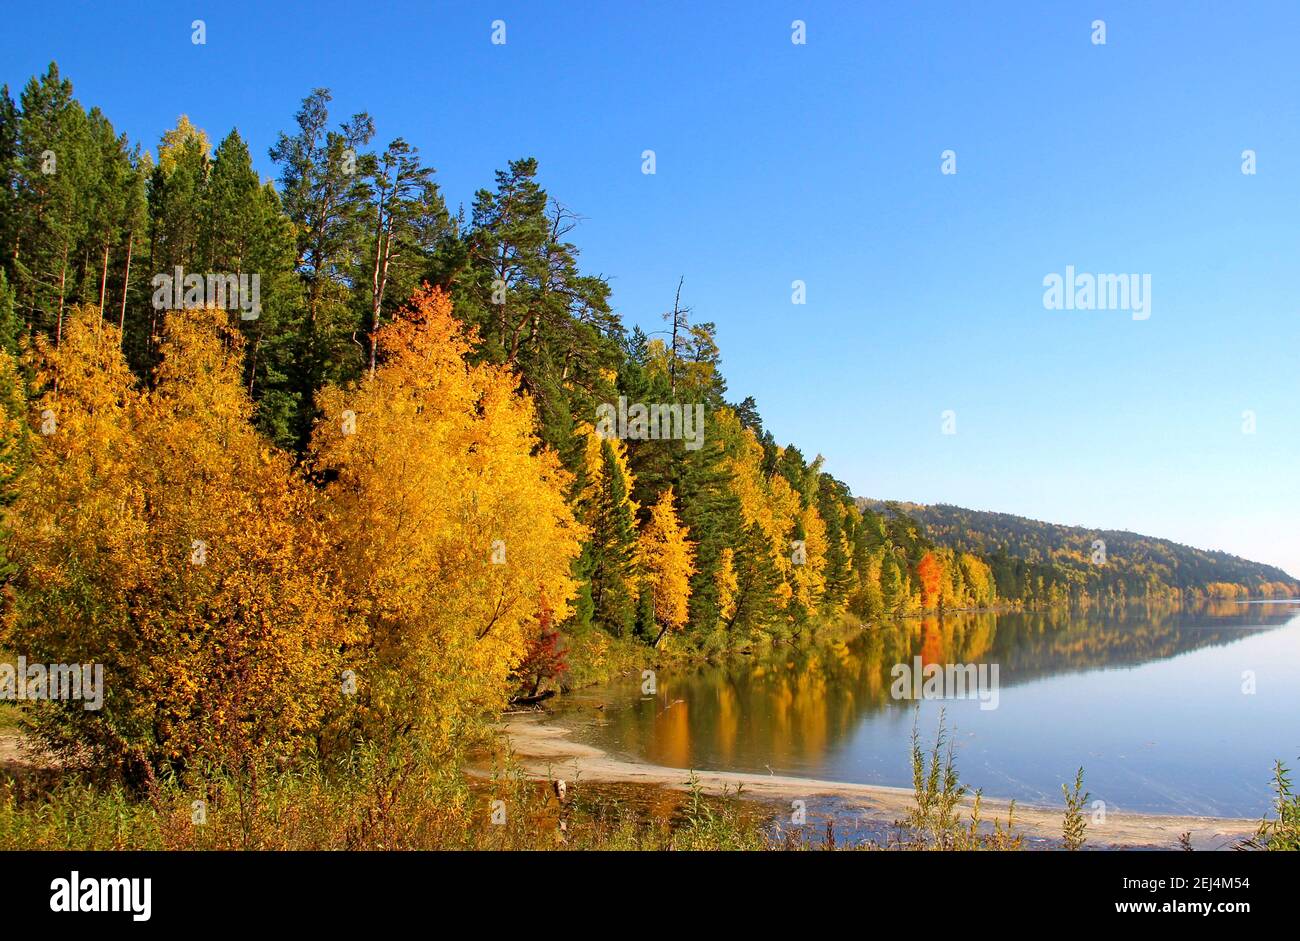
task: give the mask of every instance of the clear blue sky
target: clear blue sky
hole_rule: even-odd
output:
[[[550,193],[588,218],[576,234],[587,270],[609,276],[624,320],[655,329],[681,274],[696,318],[716,321],[733,398],[753,394],[776,437],[827,457],[829,469],[861,495],[964,505],[1089,526],[1130,529],[1279,564],[1300,576],[1300,69],[1300,11],[1295,3],[896,3],[577,4],[313,3],[279,14],[267,3],[26,4],[8,8],[0,44],[0,79],[15,88],[55,58],[85,105],[100,105],[119,129],[150,146],[184,112],[216,140],[237,125],[265,177],[275,173],[265,152],[312,86],[332,88],[337,116],[370,110],[383,140],[404,135],[435,165],[449,204],[467,203],[510,158],[535,155]],[[1079,271],[1150,273],[1151,319],[1135,322],[1126,311],[1045,311],[1042,279],[1071,265]],[[190,20],[206,20],[207,46],[190,43]],[[807,306],[790,304],[792,280],[807,282]],[[1242,150],[1257,151],[1258,175],[1241,174]],[[957,151],[957,175],[939,173],[944,149]],[[807,45],[792,45],[790,22],[807,21]],[[490,43],[491,21],[506,20],[507,44]],[[1091,43],[1091,21],[1106,20],[1107,45]],[[940,434],[940,414],[956,411],[957,435]],[[657,151],[657,174],[641,174],[641,152]],[[1241,434],[1243,410],[1256,412],[1257,433]]]

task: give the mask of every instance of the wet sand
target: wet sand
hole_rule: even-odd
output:
[[[539,714],[505,716],[501,727],[516,760],[532,778],[642,784],[686,790],[691,771],[616,758],[597,748],[571,740],[571,731]],[[705,793],[718,794],[743,786],[746,797],[775,802],[824,797],[837,798],[857,816],[886,827],[904,818],[912,806],[912,790],[903,788],[827,781],[798,777],[695,769],[699,784]],[[1101,825],[1088,820],[1088,846],[1095,848],[1177,848],[1180,834],[1190,831],[1192,847],[1199,850],[1231,849],[1234,843],[1254,832],[1258,821],[1245,819],[1112,812]],[[1032,806],[1016,802],[1015,830],[1031,839],[1060,840],[1063,809]],[[983,797],[981,815],[984,820],[1006,819],[1008,801]],[[962,802],[968,814],[972,800]]]

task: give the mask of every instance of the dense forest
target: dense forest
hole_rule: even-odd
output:
[[[1109,563],[1089,568],[1082,536],[924,510],[859,504],[819,457],[774,439],[752,399],[728,395],[714,323],[696,319],[667,284],[663,331],[625,328],[605,279],[584,269],[573,236],[578,217],[543,189],[535,159],[511,160],[466,208],[448,209],[427,159],[398,135],[381,137],[370,115],[331,116],[329,91],[316,89],[268,150],[279,179],[261,180],[236,129],[216,142],[184,116],[149,149],[117,132],[106,115],[79,103],[54,64],[17,96],[0,89],[0,436],[5,646],[52,662],[102,661],[120,678],[102,716],[52,706],[43,729],[48,743],[87,746],[132,774],[255,750],[314,751],[418,731],[439,748],[518,690],[533,691],[563,668],[566,648],[593,657],[626,645],[707,654],[795,636],[817,620],[884,618],[946,608],[1063,601],[1090,591],[1120,597],[1296,591],[1294,581],[1224,557],[1108,532]],[[646,428],[645,409],[677,419]],[[687,435],[683,417],[698,414],[704,425]]]
[[[1174,600],[1293,597],[1300,593],[1300,585],[1283,570],[1221,552],[1197,549],[1167,540],[1123,531],[1089,529],[1043,522],[1007,514],[978,511],[943,504],[925,505],[907,503],[887,505],[917,521],[934,542],[955,551],[973,553],[990,562],[999,597],[1034,603],[1054,603],[1084,597],[1099,598],[1169,597]],[[865,507],[885,507],[876,501],[858,500]]]

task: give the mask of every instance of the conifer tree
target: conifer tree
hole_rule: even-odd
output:
[[[450,219],[433,177],[434,169],[421,163],[418,150],[397,137],[374,161],[370,190],[371,203],[367,222],[369,242],[366,256],[368,297],[366,327],[369,350],[368,368],[373,373],[376,366],[376,348],[373,337],[396,303],[392,300],[409,297],[419,276],[427,268],[431,254],[450,234]]]
[[[14,211],[23,228],[15,241],[12,267],[20,310],[27,328],[50,332],[57,338],[61,333],[65,310],[77,287],[76,272],[79,250],[87,229],[86,207],[89,202],[96,160],[92,157],[89,128],[85,112],[72,96],[72,83],[62,78],[54,62],[42,77],[29,80],[21,96],[18,122]]]
[[[316,413],[315,394],[326,383],[354,379],[362,369],[362,351],[352,339],[362,324],[350,290],[363,269],[371,189],[368,181],[374,166],[374,155],[363,151],[374,135],[374,124],[368,113],[358,113],[332,131],[329,126],[330,90],[317,88],[304,100],[295,120],[299,129],[292,136],[281,133],[269,154],[281,168],[280,191],[283,207],[296,232],[297,268],[304,282],[306,312],[286,367],[293,369],[287,379],[292,390],[294,411],[291,422],[300,447],[306,445]]]
[[[587,485],[579,501],[582,518],[590,530],[583,576],[589,586],[593,620],[615,636],[631,634],[635,621],[635,598],[634,587],[636,539],[635,522],[637,507],[630,497],[631,476],[626,467],[625,449],[617,439],[602,438],[594,430],[587,433],[586,460]]]
[[[490,361],[507,364],[520,374],[522,386],[537,402],[543,439],[563,454],[575,454],[574,425],[594,420],[596,406],[613,399],[612,375],[620,360],[621,321],[609,306],[609,286],[603,278],[579,272],[577,247],[567,240],[577,223],[576,215],[551,199],[537,181],[537,160],[529,158],[509,162],[508,169],[496,172],[496,189],[477,192],[462,249],[443,276],[451,283],[458,313],[479,328],[480,355]]]

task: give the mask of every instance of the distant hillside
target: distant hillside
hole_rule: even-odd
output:
[[[934,544],[982,556],[992,568],[999,597],[1007,599],[1048,600],[1081,593],[1132,597],[1177,593],[1186,597],[1300,597],[1300,582],[1279,568],[1221,552],[1198,549],[1166,540],[1125,531],[1090,529],[1043,522],[1009,514],[974,510],[943,504],[888,503],[860,498],[859,506],[888,516],[899,512],[916,521]]]

